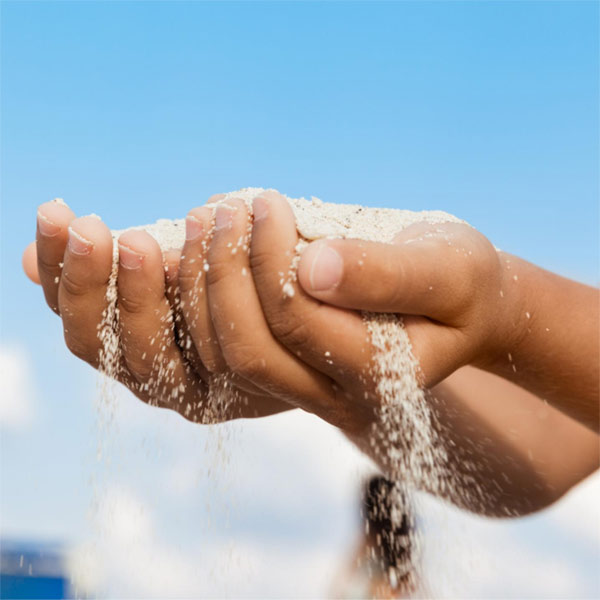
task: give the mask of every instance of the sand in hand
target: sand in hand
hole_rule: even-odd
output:
[[[418,364],[413,355],[409,338],[398,315],[364,313],[363,317],[371,337],[372,357],[369,374],[375,382],[379,405],[379,415],[371,433],[370,445],[380,464],[385,465],[388,478],[397,483],[398,519],[407,511],[404,500],[412,488],[425,488],[433,493],[442,492],[452,478],[448,471],[446,450],[438,439],[438,430],[424,391],[417,382]],[[398,232],[415,223],[463,222],[452,215],[439,211],[416,212],[412,211],[326,203],[314,197],[310,200],[287,198],[294,213],[300,241],[297,247],[297,255],[291,258],[289,272],[281,278],[282,295],[293,295],[299,251],[310,241],[321,238],[353,238],[368,241],[391,242]],[[108,306],[98,332],[102,343],[100,371],[112,378],[117,375],[121,357],[118,333],[117,280],[118,249],[116,241],[123,231],[112,231],[115,244],[113,271],[107,294]],[[155,238],[163,251],[183,247],[185,240],[185,220],[162,220],[154,224],[130,228],[146,231]],[[208,399],[215,422],[224,414],[234,392],[222,377],[214,382]],[[226,194],[221,203],[234,198],[246,201],[251,211],[252,199],[265,190],[259,188],[247,188]],[[161,370],[161,353],[158,347],[154,359],[159,368],[153,385],[162,387],[161,377],[168,377],[168,369]],[[410,541],[414,557],[419,544],[416,538]]]

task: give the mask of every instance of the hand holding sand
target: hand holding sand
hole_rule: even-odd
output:
[[[517,281],[490,243],[473,229],[444,213],[429,213],[430,223],[409,224],[424,219],[415,213],[373,210],[365,222],[361,207],[327,205],[286,199],[275,192],[246,191],[212,198],[208,206],[192,210],[187,219],[184,249],[174,250],[162,239],[163,260],[155,240],[143,231],[130,231],[119,236],[118,263],[113,263],[110,233],[96,217],[77,219],[66,206],[52,202],[39,208],[37,260],[47,302],[62,315],[68,347],[93,366],[102,366],[108,339],[120,367],[109,371],[144,400],[176,410],[191,420],[202,422],[271,414],[297,405],[340,427],[399,479],[440,494],[472,510],[501,514],[526,512],[555,498],[596,464],[588,459],[591,441],[582,432],[553,416],[554,439],[575,440],[558,475],[532,470],[527,458],[533,446],[547,453],[546,437],[527,436],[510,450],[506,444],[507,418],[495,404],[470,403],[452,430],[441,435],[420,386],[433,386],[463,364],[489,365],[508,345],[521,343],[514,322],[525,306],[504,290]],[[318,236],[363,230],[366,222],[369,238],[392,241],[393,231],[404,228],[391,244],[352,240],[321,240],[308,247],[300,263],[299,285],[294,274],[298,248]],[[404,314],[404,328],[395,315],[363,316],[351,308]],[[437,412],[450,423],[460,400],[454,396],[445,415],[438,402]],[[325,273],[319,273],[317,262],[332,247],[336,249]],[[183,222],[168,223],[178,244],[183,245]],[[108,296],[114,294],[119,318],[107,318]],[[28,250],[23,260],[33,279],[35,252]],[[116,332],[98,340],[98,323]],[[477,482],[478,494],[464,494],[469,479]],[[485,468],[462,468],[479,455]],[[538,399],[518,397],[517,403],[535,405]],[[411,357],[412,353],[421,361],[421,372]]]
[[[144,231],[129,231],[119,237],[117,264],[113,262],[113,240],[110,230],[96,217],[77,217],[63,202],[49,202],[39,207],[37,220],[36,247],[30,245],[25,252],[23,262],[25,270],[31,279],[41,283],[47,303],[62,319],[65,341],[71,352],[94,367],[103,369],[127,387],[143,401],[177,411],[190,420],[200,422],[258,416],[278,412],[286,408],[275,399],[264,394],[248,392],[236,392],[220,414],[209,413],[207,371],[197,359],[194,348],[181,348],[174,334],[172,306],[176,303],[175,289],[170,280],[177,275],[178,253],[166,252],[164,266],[161,251],[155,239]],[[115,294],[119,320],[106,318],[111,302],[111,294]],[[117,280],[111,286],[111,278],[118,275]],[[117,363],[106,367],[114,357]]]
[[[506,378],[531,391],[595,431],[599,428],[598,377],[599,298],[597,289],[555,275],[518,258],[496,250],[480,233],[465,225],[449,223],[433,226],[418,224],[399,232],[392,245],[354,240],[325,240],[315,242],[305,250],[299,268],[299,279],[305,291],[321,301],[347,308],[409,315],[404,320],[414,351],[420,362],[424,386],[429,387],[463,365],[470,364]]]

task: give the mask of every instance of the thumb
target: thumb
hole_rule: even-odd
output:
[[[447,224],[443,229],[437,228],[436,233],[419,237],[398,235],[394,243],[367,242],[353,239],[324,239],[313,242],[304,250],[299,264],[298,277],[301,285],[308,294],[321,301],[342,307],[377,312],[388,312],[426,316],[444,322],[450,322],[460,313],[468,299],[472,285],[470,263],[473,256],[464,248],[469,236],[463,236],[465,225]],[[461,251],[457,252],[452,240],[460,238]]]

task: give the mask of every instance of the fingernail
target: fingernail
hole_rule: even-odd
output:
[[[204,232],[204,226],[202,222],[191,214],[186,217],[186,241],[192,241],[196,239],[201,236]]]
[[[268,216],[268,204],[267,200],[260,196],[257,196],[253,201],[253,214],[255,222],[263,219]]]
[[[68,241],[69,250],[73,253],[77,255],[88,255],[92,250],[95,244],[85,238],[80,234],[70,227],[68,229],[69,238]]]
[[[119,243],[119,261],[122,267],[129,270],[136,270],[141,268],[145,256]]]
[[[37,214],[38,228],[41,234],[47,237],[54,237],[59,233],[61,228],[49,219],[39,211]]]
[[[226,205],[222,204],[216,207],[215,226],[215,230],[223,230],[230,229],[232,225],[233,216],[233,212],[232,208]]]
[[[309,280],[313,291],[324,291],[329,290],[338,285],[341,280],[343,269],[343,262],[339,253],[324,242],[319,249],[311,267]]]

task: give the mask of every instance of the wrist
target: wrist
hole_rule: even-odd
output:
[[[490,303],[490,309],[486,317],[492,329],[487,335],[485,350],[474,366],[510,378],[516,369],[515,362],[521,354],[524,343],[537,311],[535,294],[530,293],[537,287],[532,282],[531,265],[512,255],[498,251],[499,270],[499,284],[495,301]]]
[[[502,266],[501,288],[505,302],[497,303],[497,317],[491,312],[487,318],[495,320],[492,348],[482,368],[511,381],[535,394],[593,429],[598,430],[598,387],[599,309],[597,289],[565,278],[510,255],[499,253],[499,259]]]

